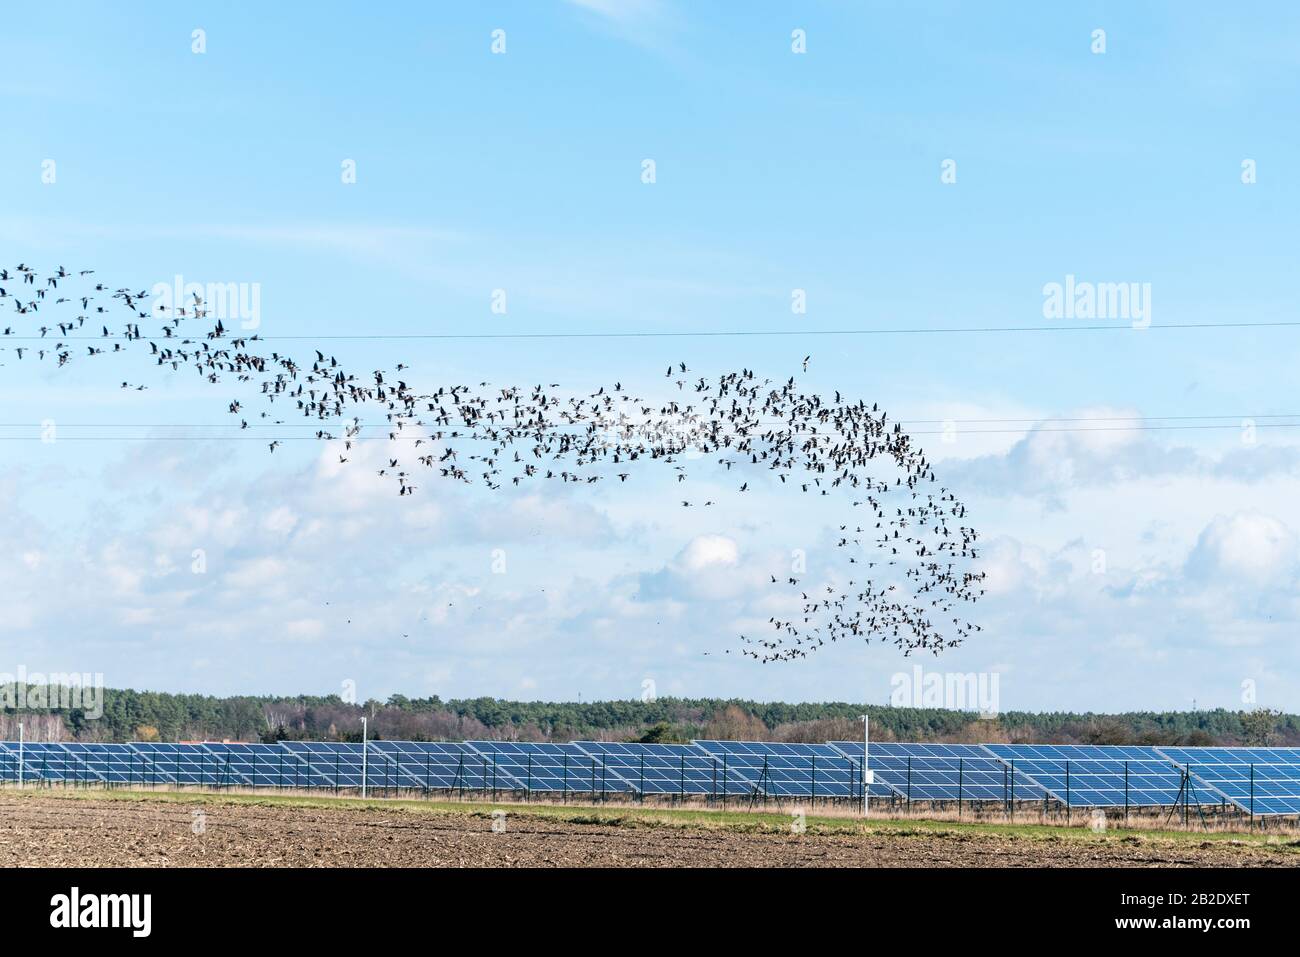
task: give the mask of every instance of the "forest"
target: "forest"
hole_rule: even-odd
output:
[[[988,718],[966,711],[846,703],[788,703],[725,699],[668,698],[579,702],[511,701],[487,697],[460,699],[390,697],[384,701],[347,702],[338,696],[211,696],[104,688],[99,716],[76,707],[58,707],[59,694],[25,695],[11,685],[0,687],[0,700],[11,706],[0,709],[0,740],[17,740],[20,721],[27,741],[192,741],[361,740],[363,715],[371,737],[398,740],[647,741],[674,742],[698,738],[810,742],[861,737],[863,711],[870,715],[873,740],[920,741],[1183,745],[1300,745],[1300,716],[1267,709],[1118,713],[1004,712]],[[12,705],[33,700],[55,705],[38,708]]]

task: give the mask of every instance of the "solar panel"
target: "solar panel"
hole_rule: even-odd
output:
[[[307,787],[313,786],[361,788],[363,779],[363,768],[366,785],[370,787],[383,787],[382,772],[380,781],[375,781],[375,769],[369,766],[368,756],[363,762],[363,746],[359,743],[299,741],[283,741],[279,744],[302,762],[303,776],[294,786]],[[322,785],[313,784],[314,779],[322,781]]]
[[[21,748],[22,778],[31,781],[69,782],[99,781],[103,779],[79,756],[71,752],[61,743],[39,742],[27,742]],[[20,750],[18,744],[11,744],[9,751],[4,776],[6,780],[17,780]]]
[[[989,801],[1042,800],[1048,792],[1017,766],[1014,770],[977,745],[953,744],[922,744],[887,742],[872,742],[869,751],[870,765],[878,782],[882,782],[910,800],[971,801]],[[833,745],[857,761],[861,761],[863,746],[861,742],[837,741]]]
[[[1151,747],[1137,746],[1047,745],[1020,745],[990,744],[984,746],[988,751],[1027,775],[1047,789],[1056,800],[1078,807],[1172,806],[1178,803],[1182,784],[1182,772]]]
[[[774,796],[847,797],[861,796],[861,770],[859,764],[829,744],[797,744],[733,741],[696,740],[695,744],[703,750],[720,758],[725,755],[729,765],[747,776],[761,793]],[[890,796],[893,792],[877,783],[872,785],[870,793],[874,796]]]
[[[491,765],[481,755],[462,744],[453,742],[422,742],[374,741],[369,743],[372,751],[372,766],[382,768],[381,773],[400,782],[398,786],[425,789],[466,789],[483,790],[491,788]]]
[[[217,757],[222,771],[228,768],[234,773],[234,777],[256,787],[333,787],[333,778],[305,764],[297,754],[276,744],[246,743],[213,743],[203,743],[203,748]]]
[[[225,760],[198,744],[161,743],[157,742],[133,742],[129,746],[145,759],[143,768],[133,763],[128,768],[129,781],[136,783],[172,783],[219,787],[235,785],[247,786],[249,782],[236,772],[227,769]]]
[[[1257,815],[1300,814],[1300,748],[1229,748],[1223,747],[1183,748],[1161,747],[1158,751],[1179,765],[1185,765],[1193,777],[1224,796],[1242,809]]]
[[[63,747],[76,756],[101,780],[112,783],[134,783],[150,781],[150,765],[147,759],[128,744],[114,743],[64,743]],[[174,783],[165,778],[158,783]]]
[[[629,783],[633,789],[642,794],[714,795],[733,794],[749,795],[755,791],[755,782],[738,768],[729,764],[725,757],[711,755],[692,745],[591,742],[575,742],[579,749],[603,761],[607,767]]]
[[[628,792],[633,787],[598,756],[589,755],[575,744],[469,741],[467,745],[493,763],[498,779],[505,777],[510,781],[495,786],[517,788],[532,792],[587,793]]]

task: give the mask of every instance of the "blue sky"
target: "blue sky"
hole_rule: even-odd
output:
[[[355,365],[408,363],[417,382],[560,382],[576,391],[618,380],[650,396],[672,360],[709,375],[746,366],[783,379],[812,354],[805,385],[876,401],[921,432],[955,420],[956,442],[919,436],[982,530],[991,585],[979,641],[921,665],[939,671],[998,673],[1003,709],[1241,707],[1244,681],[1263,705],[1300,710],[1298,429],[1264,428],[1244,443],[1242,418],[1296,413],[1294,329],[1176,330],[1170,324],[1294,320],[1297,221],[1300,210],[1300,14],[1287,4],[1257,5],[1249,18],[1215,4],[758,3],[745,7],[663,0],[557,2],[351,5],[137,4],[127,14],[92,3],[10,10],[0,44],[0,262],[96,269],[107,282],[144,288],[173,279],[260,284],[262,334],[748,331],[1068,325],[1043,318],[1043,285],[1065,280],[1150,283],[1151,329],[1005,334],[332,342]],[[835,517],[769,489],[703,517],[675,508],[675,489],[656,477],[578,497],[547,487],[498,498],[428,487],[412,505],[308,442],[269,458],[260,444],[228,441],[225,390],[154,376],[146,393],[122,393],[120,368],[23,369],[0,354],[5,442],[1,451],[0,670],[102,671],[109,685],[217,692],[358,692],[555,698],[636,697],[650,678],[660,694],[886,701],[892,675],[913,665],[889,646],[837,648],[796,664],[762,666],[721,654],[744,623],[765,618],[761,580],[792,548],[825,549]],[[1217,429],[1070,432],[1174,415]],[[30,442],[44,418],[89,441]],[[791,290],[807,290],[807,314],[791,314]],[[507,291],[506,315],[489,310],[494,289]],[[807,53],[791,53],[793,29],[806,30]],[[204,575],[189,571],[193,549],[208,556]],[[194,29],[206,30],[206,53],[190,51]],[[493,551],[507,555],[507,574],[491,573]],[[490,52],[495,29],[505,30],[505,55]],[[655,160],[656,183],[641,182],[643,160]],[[941,182],[943,161],[956,161],[956,183]],[[56,161],[56,182],[42,183],[42,161]]]

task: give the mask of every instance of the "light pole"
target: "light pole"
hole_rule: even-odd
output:
[[[865,713],[860,716],[864,724],[864,744],[862,772],[863,792],[863,802],[862,811],[864,818],[868,816],[869,808],[869,788],[873,781],[873,776],[869,767],[869,716]]]
[[[361,785],[361,795],[363,799],[367,796],[367,753],[368,749],[367,742],[367,718],[362,715],[363,735],[362,768]]]

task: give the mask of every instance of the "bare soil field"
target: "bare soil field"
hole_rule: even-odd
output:
[[[947,822],[851,822],[809,818],[807,833],[789,833],[788,819],[775,815],[697,812],[614,812],[596,809],[507,807],[495,830],[491,807],[452,805],[143,794],[19,793],[0,791],[0,867],[36,866],[391,867],[821,867],[960,866],[973,867],[1222,866],[1267,867],[1300,865],[1300,843],[1294,836],[1272,837],[1123,832],[1092,833],[1086,829],[951,824]]]

